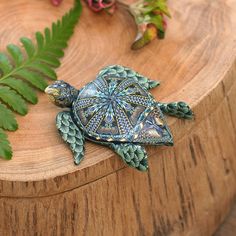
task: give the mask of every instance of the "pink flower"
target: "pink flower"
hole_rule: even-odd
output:
[[[55,6],[59,6],[62,1],[63,0],[51,0],[52,4]]]
[[[104,9],[108,11],[108,12],[112,14],[114,12],[115,6],[115,0],[86,0],[88,4],[88,5],[93,11],[98,12]]]

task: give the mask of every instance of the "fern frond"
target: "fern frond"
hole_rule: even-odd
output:
[[[0,52],[0,156],[6,159],[10,159],[12,155],[11,148],[3,129],[13,131],[17,129],[18,127],[13,111],[23,115],[27,114],[28,110],[26,101],[36,105],[37,101],[37,96],[34,88],[38,89],[42,91],[47,87],[47,79],[56,80],[57,76],[55,71],[60,65],[60,58],[64,56],[64,50],[67,46],[67,42],[72,35],[76,24],[80,16],[82,8],[80,1],[76,0],[73,8],[61,18],[62,19],[52,24],[51,29],[45,28],[44,33],[38,32],[35,33],[35,42],[28,38],[24,37],[20,38],[21,47],[13,44],[8,44],[6,52]]]
[[[24,99],[33,104],[36,104],[38,100],[35,91],[26,83],[20,80],[13,78],[9,77],[2,81],[1,84],[6,85],[11,88],[15,90],[21,95]]]
[[[16,72],[15,75],[16,78],[20,78],[25,80],[27,81],[33,86],[37,88],[42,91],[46,88],[47,84],[46,80],[44,79],[42,75],[33,71],[30,71],[26,68],[22,68],[22,69]]]
[[[32,58],[35,52],[35,48],[34,45],[31,40],[25,37],[22,37],[20,40],[29,58]]]
[[[1,128],[0,129],[0,157],[4,158],[5,159],[10,160],[12,156],[12,150],[9,142],[7,138],[7,136]]]
[[[18,127],[18,125],[14,116],[13,112],[10,112],[12,111],[8,109],[5,105],[0,103],[0,115],[1,113],[0,120],[0,127],[1,127],[6,130],[13,131],[15,131]]]
[[[35,63],[31,63],[28,67],[28,68],[39,72],[45,76],[53,80],[56,80],[57,78],[57,76],[54,70],[49,66],[45,64],[37,62],[33,62]]]
[[[5,54],[1,53],[0,54],[0,69],[2,73],[2,75],[6,75],[11,72],[13,68],[8,58]]]
[[[21,96],[17,94],[14,90],[12,90],[8,87],[1,86],[0,89],[0,99],[8,105],[15,111],[21,115],[23,115],[27,114],[27,107],[25,102]]]

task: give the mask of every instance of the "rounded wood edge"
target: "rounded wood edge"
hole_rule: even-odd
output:
[[[32,180],[24,181],[16,181],[0,180],[0,197],[39,197],[50,196],[61,193],[83,186],[101,178],[109,175],[122,169],[127,168],[123,162],[111,151],[110,154],[106,159],[96,163],[96,164],[78,170],[74,172],[52,178],[40,179],[36,181]],[[206,119],[224,100],[233,85],[235,85],[236,65],[236,60],[226,72],[225,70],[225,76],[221,80],[220,79],[208,94],[204,94],[197,104],[191,102],[190,104],[195,114],[195,119],[191,121],[187,120],[181,120],[173,118],[168,118],[168,122],[172,131],[176,145],[197,125]],[[156,147],[147,147],[149,158],[155,158],[156,151]],[[158,147],[159,153],[170,147]]]

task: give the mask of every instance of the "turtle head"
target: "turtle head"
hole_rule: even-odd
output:
[[[72,86],[65,82],[61,80],[57,80],[52,84],[48,86],[45,90],[45,92],[49,97],[52,102],[56,105],[60,107],[71,107],[72,103],[77,96],[79,91]]]

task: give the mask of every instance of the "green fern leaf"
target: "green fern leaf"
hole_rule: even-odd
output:
[[[7,46],[7,49],[9,53],[12,57],[14,61],[16,66],[20,66],[22,64],[23,60],[24,60],[23,55],[19,47],[15,45],[11,44]]]
[[[60,66],[60,62],[55,56],[51,55],[47,52],[45,52],[45,53],[41,55],[41,56],[37,58],[38,60],[39,61],[40,61],[47,64],[52,67],[57,68]]]
[[[44,32],[45,36],[46,44],[49,44],[51,40],[51,33],[49,28],[45,28]]]
[[[12,156],[12,151],[11,147],[7,138],[7,136],[3,130],[1,128],[0,130],[0,157],[1,157],[7,160],[10,160]]]
[[[24,47],[29,58],[32,58],[35,52],[35,48],[31,40],[25,37],[22,37],[20,40]]]
[[[18,127],[18,125],[15,118],[13,113],[3,104],[0,103],[0,115],[1,113],[0,120],[0,128],[1,128],[12,131],[16,130]]]
[[[11,65],[9,60],[7,56],[5,54],[1,53],[0,54],[0,70],[1,70],[3,75],[7,74],[8,73],[12,70],[12,65]]]
[[[63,50],[62,50],[59,48],[51,48],[50,53],[58,58],[60,58],[64,56],[64,54]]]
[[[12,153],[11,148],[3,129],[13,131],[17,129],[17,123],[13,111],[17,112],[21,115],[25,115],[28,111],[26,101],[34,104],[37,103],[37,97],[34,88],[43,91],[47,85],[47,79],[55,80],[57,76],[55,72],[55,68],[59,67],[60,63],[59,59],[65,55],[63,51],[67,46],[67,42],[73,33],[76,24],[80,16],[82,8],[80,1],[76,0],[73,8],[54,24],[53,22],[51,29],[45,28],[44,33],[36,32],[35,37],[36,41],[30,39],[25,37],[20,38],[20,40],[22,47],[10,43],[7,47],[8,54],[4,52],[0,53],[0,157],[7,159],[11,159]]]
[[[31,63],[29,67],[29,68],[39,72],[51,79],[54,80],[58,79],[57,78],[57,76],[54,70],[50,68],[51,67],[46,64],[41,63],[37,62],[34,63]]]
[[[10,77],[8,78],[7,78],[3,81],[1,83],[10,87],[18,92],[24,98],[29,102],[33,104],[36,104],[38,100],[35,92],[28,84],[20,80],[18,80]],[[0,113],[1,115],[1,111]]]
[[[36,32],[35,37],[36,37],[38,49],[39,51],[43,48],[44,44],[44,37],[42,33],[40,32]]]
[[[8,105],[15,111],[22,115],[28,114],[27,113],[27,107],[25,102],[20,95],[19,95],[13,90],[12,90],[8,87],[6,87],[0,86],[0,99]]]
[[[16,76],[26,80],[34,86],[42,91],[47,87],[47,83],[41,75],[35,72],[34,72],[26,69],[22,69],[18,71],[15,74]]]

